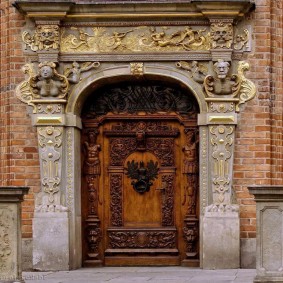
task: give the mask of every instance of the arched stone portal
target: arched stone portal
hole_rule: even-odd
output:
[[[142,5],[138,8],[132,3],[125,3],[122,10],[126,13],[113,13],[113,6],[109,5],[75,3],[67,1],[56,3],[57,14],[46,2],[36,5],[18,0],[17,5],[31,20],[22,35],[28,58],[35,64],[28,64],[23,68],[28,77],[17,87],[16,94],[19,99],[33,108],[32,119],[33,125],[37,127],[41,173],[41,191],[37,196],[33,225],[33,261],[35,270],[61,270],[80,267],[82,263],[81,190],[81,133],[82,127],[81,112],[89,96],[96,93],[102,86],[129,81],[159,81],[178,86],[180,90],[193,95],[198,104],[199,112],[197,119],[199,142],[199,170],[200,265],[205,268],[239,268],[239,223],[238,206],[232,203],[233,157],[235,138],[235,129],[240,105],[253,98],[255,94],[255,88],[252,82],[245,78],[244,72],[248,69],[248,64],[241,60],[244,51],[248,50],[249,31],[245,29],[245,36],[237,36],[233,25],[254,6],[246,1],[236,1],[229,5],[221,5],[219,1],[199,1],[195,3],[166,4],[166,14],[162,3]],[[186,131],[186,123],[180,118],[183,110],[172,109],[170,125],[162,125],[173,129],[177,120]],[[152,168],[158,167],[165,173],[167,166],[160,166],[161,162],[151,151],[143,162],[153,164]],[[85,169],[85,174],[94,177],[101,173],[99,168]],[[135,165],[132,151],[123,162]],[[113,173],[117,175],[125,167],[124,163]],[[100,236],[96,232],[90,236],[90,241]],[[94,246],[92,260],[98,259]],[[189,233],[194,234],[193,227],[188,227]],[[89,143],[93,143],[93,137],[88,137]],[[151,14],[153,5],[157,12]],[[99,222],[89,222],[93,227]],[[162,189],[162,176],[159,181]],[[229,246],[229,253],[225,252]]]
[[[184,265],[199,266],[199,194],[198,135],[197,116],[199,112],[198,103],[188,89],[161,77],[153,79],[144,77],[108,84],[92,92],[84,104],[82,112],[83,129],[82,142],[83,153],[82,204],[83,265],[92,266],[103,264],[108,265]]]

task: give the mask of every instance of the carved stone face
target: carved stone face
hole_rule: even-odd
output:
[[[214,38],[212,38],[220,44],[225,44],[227,39],[226,36],[227,38],[227,31],[225,30],[217,30],[214,34]]]
[[[39,41],[41,45],[43,45],[44,48],[52,48],[54,44],[57,44],[59,36],[59,34],[58,27],[54,26],[42,25],[44,26],[38,26],[37,30],[38,38]]]
[[[40,73],[41,77],[45,79],[49,79],[53,77],[53,71],[51,67],[49,66],[44,66],[40,69]]]
[[[218,78],[221,79],[225,79],[228,73],[230,64],[228,62],[222,61],[224,62],[218,62],[214,64],[214,69],[216,73]]]

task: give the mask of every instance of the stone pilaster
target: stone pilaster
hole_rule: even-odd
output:
[[[251,186],[249,189],[250,193],[255,196],[256,206],[257,231],[256,256],[256,264],[257,274],[254,280],[255,283],[283,282],[283,262],[282,258],[283,250],[283,186]]]

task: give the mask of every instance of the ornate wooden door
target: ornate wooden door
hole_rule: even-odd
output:
[[[197,198],[198,184],[198,132],[195,119],[183,119],[175,113],[166,115],[154,113],[149,115],[106,115],[102,120],[84,119],[85,130],[82,138],[83,158],[82,206],[83,230],[83,261],[85,266],[102,264],[107,265],[182,265],[198,266],[198,202]]]

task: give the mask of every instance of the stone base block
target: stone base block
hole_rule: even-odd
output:
[[[257,276],[255,277],[253,282],[256,283],[270,283],[274,282],[279,283],[283,283],[283,277],[273,277],[261,276]]]
[[[69,237],[68,212],[35,212],[33,223],[33,269],[41,271],[48,271],[69,270]]]
[[[206,211],[202,221],[203,225],[202,229],[203,233],[203,269],[232,269],[240,267],[240,232],[239,217],[238,212],[232,212],[228,211],[224,212],[210,212]]]
[[[256,267],[256,238],[251,238],[249,239],[241,239],[240,241],[241,247],[240,252],[241,250],[241,268],[250,269],[255,269]]]

